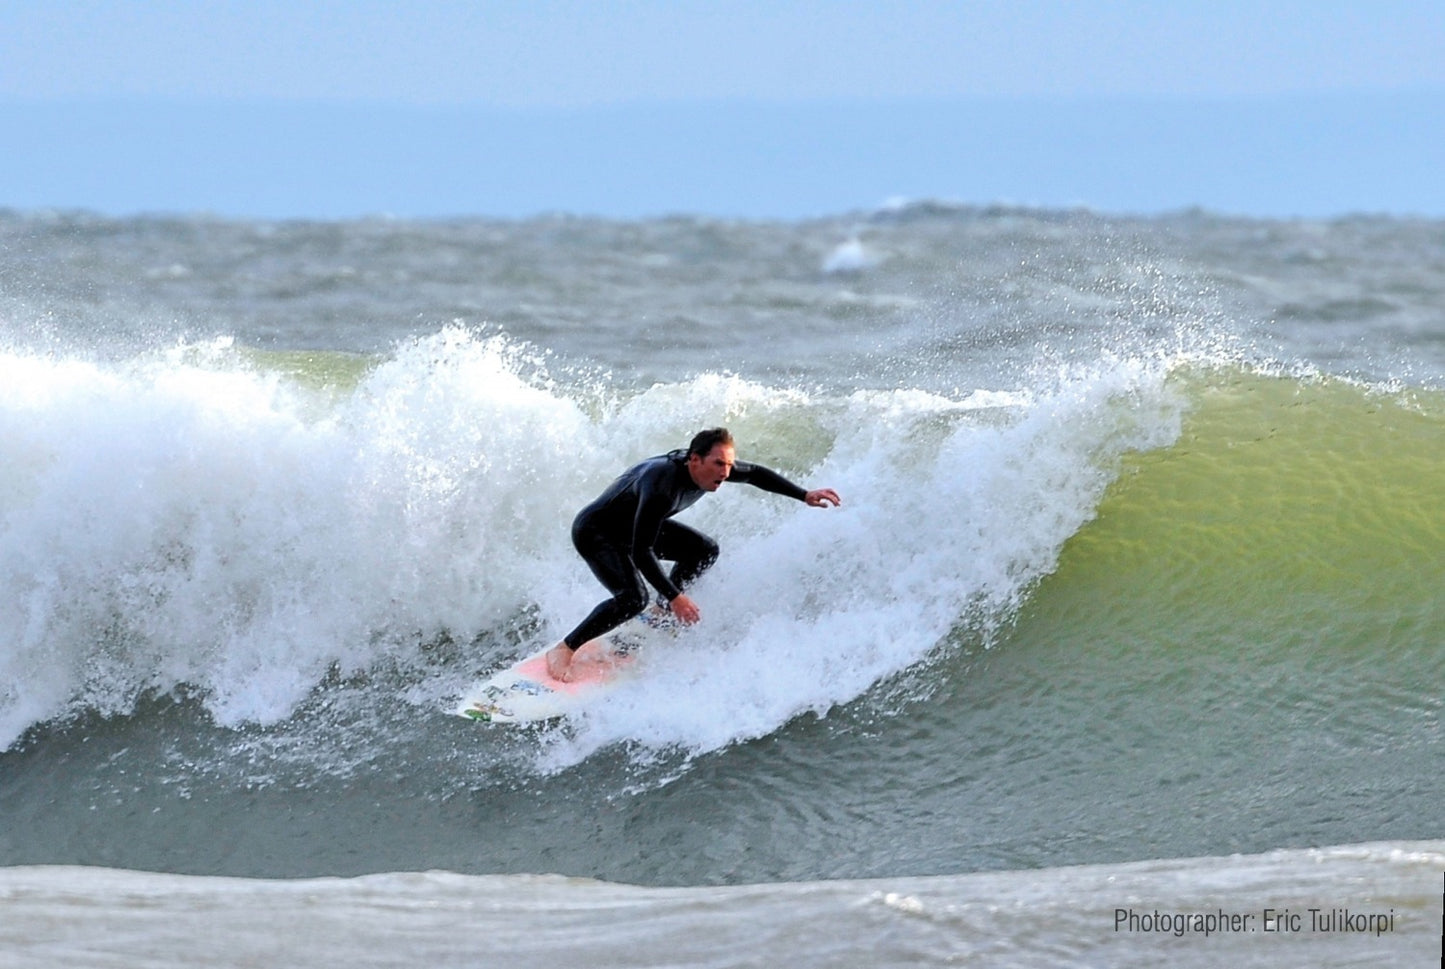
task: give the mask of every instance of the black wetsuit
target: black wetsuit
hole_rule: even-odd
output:
[[[644,578],[669,602],[717,559],[719,548],[711,538],[670,518],[690,506],[706,493],[690,477],[687,451],[679,450],[645,460],[622,474],[599,497],[579,512],[572,525],[573,544],[613,597],[599,604],[563,641],[574,649],[631,619],[646,609],[649,597]],[[733,465],[728,481],[746,483],[770,492],[804,500],[805,490],[769,468],[739,461]],[[669,573],[664,573],[659,558],[675,563]]]

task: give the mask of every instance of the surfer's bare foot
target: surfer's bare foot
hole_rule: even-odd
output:
[[[570,681],[574,651],[564,643],[560,643],[546,654],[546,662],[548,675],[557,680],[564,682]]]

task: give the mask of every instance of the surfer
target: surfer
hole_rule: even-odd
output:
[[[601,495],[577,514],[572,527],[573,544],[612,597],[598,604],[584,620],[547,654],[547,670],[552,677],[567,682],[577,648],[642,613],[648,607],[648,583],[657,591],[676,620],[688,625],[700,620],[698,605],[682,591],[717,560],[719,549],[715,541],[698,531],[670,519],[729,480],[800,500],[813,507],[837,507],[842,501],[833,489],[806,490],[765,466],[736,461],[733,437],[725,427],[699,431],[686,450],[677,450],[643,461],[623,473]],[[672,570],[664,574],[659,558],[673,562]]]

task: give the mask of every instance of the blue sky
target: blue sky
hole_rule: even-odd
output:
[[[790,218],[869,207],[898,196],[1149,211],[1198,205],[1241,214],[1314,216],[1363,211],[1445,215],[1445,2],[1284,2],[1077,0],[951,3],[771,2],[303,2],[0,0],[0,207],[84,207],[105,212],[198,211],[270,217],[524,215],[553,209],[629,217],[683,211],[729,216]]]

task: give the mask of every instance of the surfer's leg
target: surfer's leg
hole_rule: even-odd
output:
[[[613,596],[598,604],[592,611],[563,641],[569,648],[575,650],[587,642],[608,632],[641,613],[647,606],[648,596],[645,582],[627,554],[606,542],[588,540],[587,536],[577,536],[573,539],[580,553],[598,579]]]
[[[573,526],[573,543],[596,577],[612,595],[595,607],[587,617],[547,654],[548,672],[555,678],[567,682],[571,677],[571,667],[577,650],[588,642],[607,633],[642,612],[647,606],[648,598],[646,584],[627,553],[589,530]]]
[[[674,562],[669,578],[680,589],[684,589],[694,581],[716,561],[720,552],[719,546],[712,538],[688,526],[672,520],[665,520],[660,528],[658,540],[654,547],[658,557]]]

